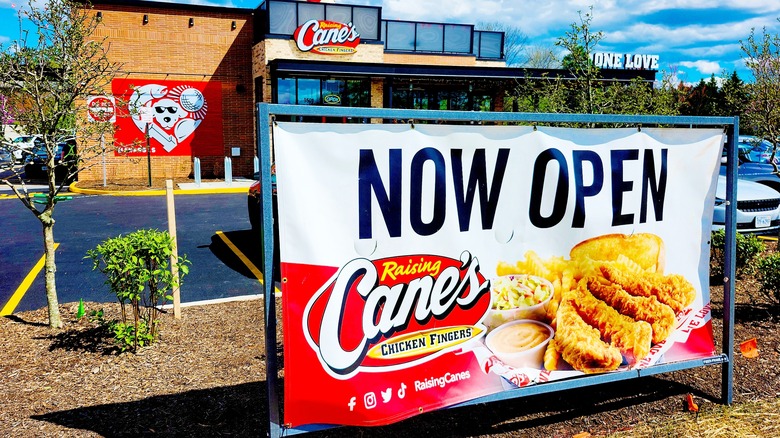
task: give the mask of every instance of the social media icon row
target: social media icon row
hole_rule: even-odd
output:
[[[376,393],[372,392],[366,392],[363,397],[363,404],[366,409],[372,409],[376,407],[377,403]],[[389,387],[384,390],[379,391],[383,403],[389,403],[393,397],[393,387]],[[401,399],[405,398],[407,385],[401,383],[400,387],[396,392],[397,397]],[[357,397],[354,396],[349,399],[348,406],[350,411],[354,411],[357,404]]]

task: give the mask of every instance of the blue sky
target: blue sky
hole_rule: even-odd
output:
[[[383,6],[383,18],[392,19],[476,24],[480,22],[499,22],[519,29],[528,36],[530,45],[552,47],[556,39],[567,31],[571,23],[578,20],[577,11],[585,12],[593,5],[592,29],[604,31],[604,37],[596,50],[608,52],[652,54],[660,55],[659,68],[674,75],[680,80],[694,83],[713,74],[736,71],[743,80],[750,81],[751,77],[743,66],[740,42],[748,37],[752,28],[760,32],[764,26],[772,34],[780,34],[780,2],[776,0],[620,0],[550,0],[545,2],[521,0],[335,0],[336,3]],[[10,40],[18,38],[18,23],[15,8],[28,4],[28,0],[0,0],[0,44],[6,49]],[[260,0],[182,0],[176,2],[255,8]]]

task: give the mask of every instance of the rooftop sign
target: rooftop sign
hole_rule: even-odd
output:
[[[591,54],[590,58],[596,67],[604,69],[648,70],[658,70],[658,63],[659,55],[653,55],[622,53],[597,52]]]
[[[346,24],[332,21],[322,20],[310,20],[297,28],[293,36],[297,46],[303,52],[313,52],[323,54],[351,54],[356,52],[356,48],[360,41],[360,36],[351,23]]]

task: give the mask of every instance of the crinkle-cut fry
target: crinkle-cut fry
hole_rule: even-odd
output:
[[[559,306],[560,301],[553,299],[551,299],[549,303],[548,302],[546,317],[547,320],[554,329],[556,325],[556,317]]]
[[[525,253],[525,265],[527,269],[527,273],[533,275],[541,277],[550,280],[550,277],[552,277],[552,272],[545,266],[545,262],[541,259],[535,251],[530,250]]]
[[[564,270],[561,278],[562,292],[563,293],[570,290],[574,288],[576,284],[575,279],[575,272],[574,267],[570,267]]]
[[[552,281],[553,287],[553,295],[548,303],[546,311],[546,320],[551,323],[555,322],[555,318],[559,304],[561,299],[562,291],[562,284],[560,278],[556,278],[556,279]]]
[[[559,365],[561,358],[560,352],[558,351],[557,346],[555,339],[551,339],[546,348],[543,358],[543,365],[545,370],[552,371],[557,370]]]
[[[628,362],[632,364],[645,357],[649,353],[652,342],[652,327],[647,321],[638,321],[620,313],[612,307],[595,297],[587,288],[583,280],[578,289],[577,298],[574,302],[579,313],[585,322],[599,329],[603,339],[619,349]]]
[[[575,369],[587,373],[594,373],[610,371],[617,369],[622,361],[621,353],[617,348],[602,341],[598,330],[585,322],[578,313],[572,300],[564,296],[558,311],[557,319],[558,323],[555,336],[556,348],[560,351],[561,357]]]
[[[634,296],[655,297],[662,303],[672,308],[675,314],[679,312],[692,303],[695,297],[695,288],[682,276],[675,274],[665,276],[657,273],[628,273],[604,264],[601,268],[602,275],[608,280],[621,286],[625,291]]]
[[[547,268],[554,276],[559,277],[564,270],[570,265],[570,261],[565,259],[560,256],[554,256],[547,259],[544,263]]]
[[[637,274],[647,272],[642,266],[626,256],[622,254],[616,258],[615,264],[619,266],[622,270]]]
[[[503,261],[499,261],[496,268],[496,274],[499,276],[517,274],[521,273],[520,269],[516,266]]]
[[[625,291],[619,285],[610,283],[606,280],[595,277],[586,278],[587,289],[596,297],[614,308],[619,312],[636,320],[648,321],[653,329],[652,342],[657,343],[666,339],[673,329],[675,322],[675,313],[670,307],[662,303],[654,296],[650,297],[634,296]]]
[[[583,278],[588,277],[594,275],[599,275],[599,266],[604,262],[595,260],[589,257],[584,256],[573,260],[574,268],[573,272],[575,281],[579,281]]]

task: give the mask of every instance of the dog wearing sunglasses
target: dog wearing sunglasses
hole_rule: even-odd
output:
[[[159,142],[167,152],[171,152],[176,146],[192,134],[202,121],[201,119],[195,119],[194,113],[187,112],[177,100],[171,98],[179,95],[179,93],[170,93],[167,87],[156,84],[148,84],[136,88],[131,96],[129,104],[132,114],[136,114],[131,118],[138,129],[144,132],[146,127],[139,114],[141,107],[151,107],[154,120],[149,126],[149,136]]]

